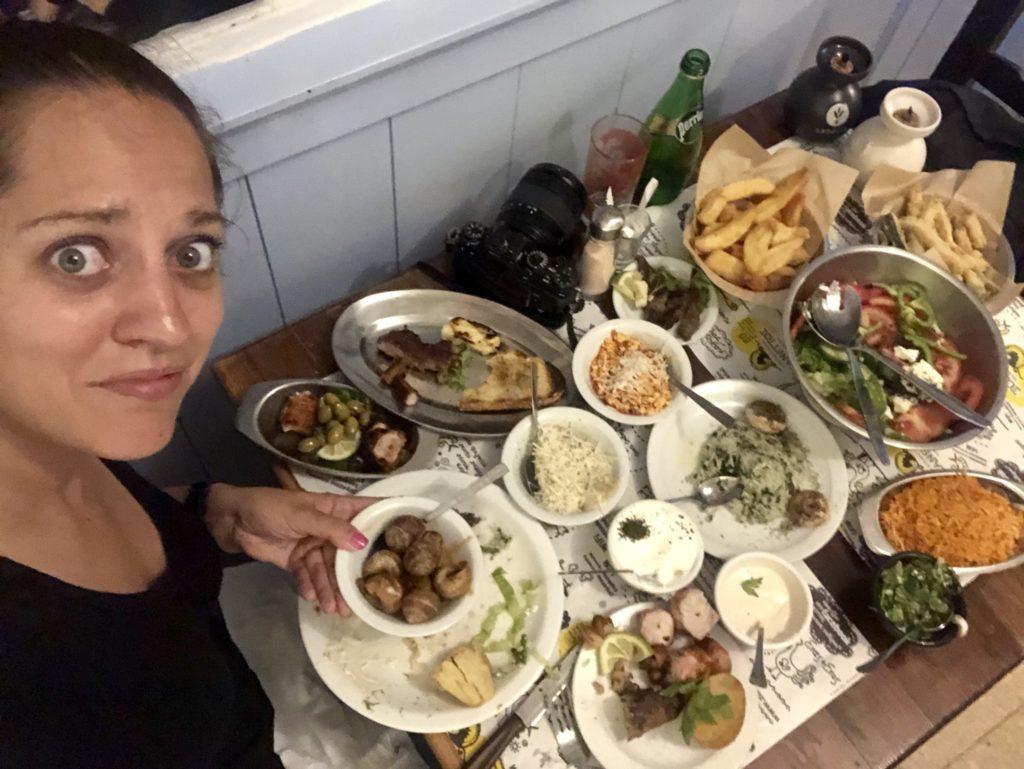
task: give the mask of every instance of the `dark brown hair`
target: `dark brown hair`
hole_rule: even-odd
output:
[[[14,180],[19,106],[29,98],[46,89],[78,89],[100,86],[119,87],[136,96],[150,96],[166,102],[176,108],[195,130],[208,158],[217,202],[221,203],[223,183],[218,163],[216,139],[207,128],[197,107],[171,77],[133,48],[94,30],[60,24],[15,20],[0,24],[0,192]]]

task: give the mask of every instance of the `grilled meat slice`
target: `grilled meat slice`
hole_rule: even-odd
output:
[[[410,370],[440,374],[447,368],[452,355],[452,343],[445,340],[433,343],[424,342],[418,335],[406,328],[389,331],[377,339],[377,347],[380,352],[391,358],[403,361]]]
[[[639,737],[647,732],[673,720],[679,716],[682,710],[679,698],[662,696],[656,690],[641,687],[631,681],[618,695],[623,707],[627,738],[631,740]]]

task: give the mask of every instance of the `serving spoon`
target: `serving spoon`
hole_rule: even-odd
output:
[[[829,287],[817,289],[804,309],[805,318],[812,330],[827,343],[846,350],[855,390],[868,434],[876,456],[885,466],[891,463],[883,441],[884,430],[881,419],[874,406],[867,391],[860,361],[856,354],[861,313],[860,295],[850,286],[839,287],[836,282]]]
[[[738,477],[722,475],[712,478],[698,485],[693,492],[689,495],[674,498],[663,501],[669,504],[673,504],[684,501],[697,501],[703,507],[710,507],[723,505],[739,497],[743,490],[743,483]]]
[[[541,489],[537,477],[535,459],[535,448],[539,438],[539,423],[537,411],[537,373],[536,366],[531,365],[531,404],[530,427],[525,454],[520,467],[520,473],[523,484],[531,496],[536,496]]]

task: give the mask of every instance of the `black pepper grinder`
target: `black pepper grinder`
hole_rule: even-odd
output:
[[[829,142],[836,139],[855,123],[861,111],[862,97],[859,83],[869,72],[873,56],[864,44],[850,37],[835,36],[824,40],[817,51],[816,66],[798,75],[789,88],[784,107],[786,125],[794,135],[811,142]]]

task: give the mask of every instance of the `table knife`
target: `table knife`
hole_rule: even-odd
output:
[[[464,769],[490,769],[517,735],[525,729],[537,726],[545,715],[552,700],[560,695],[569,682],[569,674],[576,655],[572,650],[561,661],[552,673],[541,678],[491,735],[481,749],[475,753],[466,765]]]

